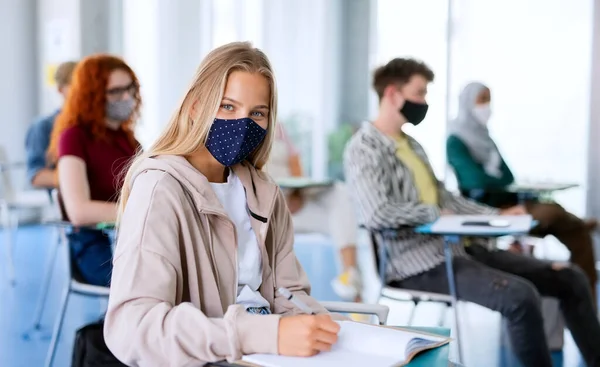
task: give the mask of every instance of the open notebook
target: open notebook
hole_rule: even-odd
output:
[[[402,366],[408,364],[413,357],[419,352],[441,346],[448,343],[450,339],[446,337],[394,328],[378,326],[348,321],[340,321],[341,328],[338,337],[338,341],[330,352],[323,352],[309,358],[292,357],[264,354],[255,354],[242,357],[244,362],[263,367],[301,367],[310,366],[314,367],[327,366],[333,367],[338,366],[361,366],[381,367]]]

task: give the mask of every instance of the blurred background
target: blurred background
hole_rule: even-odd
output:
[[[24,141],[27,130],[36,117],[53,112],[61,102],[52,78],[58,64],[101,51],[121,55],[138,75],[144,104],[136,136],[145,147],[152,142],[169,118],[201,60],[211,49],[232,41],[247,39],[266,52],[274,66],[279,90],[279,118],[302,155],[305,172],[316,179],[329,177],[344,178],[341,167],[344,144],[357,126],[375,116],[378,102],[370,84],[373,69],[395,57],[414,57],[427,63],[437,75],[428,95],[429,113],[419,128],[410,131],[425,148],[439,178],[456,187],[446,166],[445,147],[448,120],[456,113],[458,94],[467,82],[479,79],[493,90],[493,115],[489,128],[518,180],[577,182],[580,186],[555,196],[565,208],[578,215],[600,217],[600,105],[596,102],[600,97],[600,0],[155,0],[0,0],[0,71],[0,159],[10,162],[25,161]],[[46,332],[27,334],[41,281],[45,247],[41,241],[51,238],[51,233],[35,227],[29,231],[19,231],[16,256],[18,281],[15,288],[0,279],[0,366],[42,366],[56,307],[50,299],[44,322]],[[332,298],[328,280],[335,275],[333,250],[327,250],[327,239],[307,235],[298,251],[321,299]],[[91,306],[83,301],[69,307],[70,318],[59,346],[59,366],[68,366],[74,330],[100,314],[102,304]],[[490,366],[505,363],[499,356],[500,324],[496,319],[493,339],[484,341],[490,348],[476,351],[478,334],[470,335],[469,365]],[[24,170],[3,171],[3,179],[15,191],[28,190]],[[565,367],[580,363],[571,341],[571,352],[565,352]],[[34,222],[37,212],[22,213],[23,223]],[[60,292],[62,285],[59,275],[52,282],[52,292]],[[402,323],[403,306],[397,306],[397,322]],[[429,311],[423,311],[423,323],[427,322]],[[559,247],[557,257],[565,256]],[[360,261],[369,263],[367,254]],[[479,320],[490,319],[486,313]]]

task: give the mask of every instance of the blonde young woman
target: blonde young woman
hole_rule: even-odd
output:
[[[307,279],[293,252],[293,231],[290,214],[281,191],[261,169],[268,158],[275,130],[277,93],[271,65],[264,54],[247,43],[232,43],[216,49],[205,58],[182,102],[164,131],[152,147],[134,161],[125,178],[120,205],[120,215],[109,305],[104,331],[107,344],[116,357],[128,365],[161,366],[189,366],[227,359],[234,360],[245,354],[268,353],[295,356],[309,356],[329,349],[336,342],[339,327],[316,301],[308,296],[309,286]],[[316,315],[306,315],[275,290],[285,287],[311,308]]]

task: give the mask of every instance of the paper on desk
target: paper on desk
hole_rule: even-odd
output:
[[[456,234],[467,235],[504,234],[510,234],[527,233],[531,230],[532,224],[532,217],[528,215],[508,216],[480,215],[446,215],[439,218],[431,227],[431,234]],[[470,226],[463,225],[464,222],[471,221],[476,221],[476,222],[493,220],[498,219],[510,222],[510,225],[506,227]]]
[[[281,178],[276,180],[276,183],[283,188],[295,189],[299,189],[313,187],[324,187],[331,186],[334,182],[330,180],[322,180],[318,181],[313,179],[309,177],[288,177],[286,178]]]
[[[507,187],[507,191],[512,192],[548,192],[559,191],[577,187],[580,185],[573,183],[563,183],[541,182],[535,183],[519,183],[513,184]]]
[[[266,367],[289,367],[352,366],[392,366],[397,365],[401,362],[407,360],[410,356],[406,354],[406,348],[409,343],[416,338],[428,341],[433,345],[437,346],[447,343],[449,339],[445,337],[426,333],[414,332],[409,330],[383,327],[347,321],[339,321],[341,327],[338,337],[338,341],[329,352],[323,352],[309,358],[301,357],[290,357],[277,355],[259,354],[244,356],[243,361]]]

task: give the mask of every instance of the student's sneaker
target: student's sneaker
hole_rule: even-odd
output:
[[[334,291],[343,301],[352,302],[356,301],[361,296],[362,284],[360,274],[356,268],[350,268],[331,281],[331,284]]]

